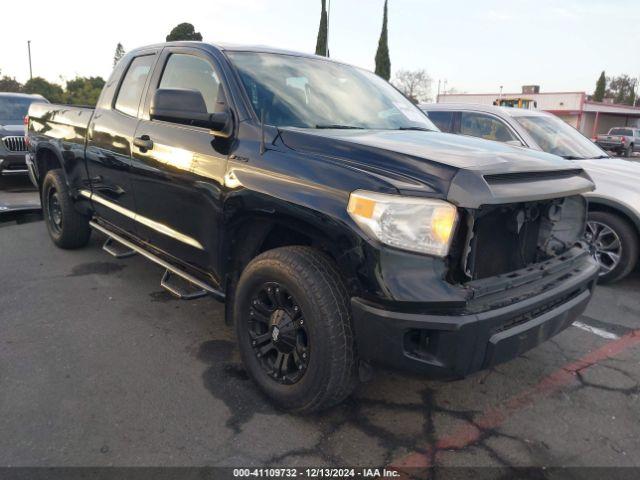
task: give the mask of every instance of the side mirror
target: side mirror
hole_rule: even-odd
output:
[[[214,135],[222,137],[229,137],[233,130],[233,122],[231,113],[227,110],[216,113],[208,113],[204,99],[200,91],[187,89],[158,89],[155,93],[150,106],[150,119],[155,120],[161,120],[174,123],[197,126],[211,129]]]

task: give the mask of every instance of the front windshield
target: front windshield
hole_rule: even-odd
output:
[[[24,116],[27,115],[29,106],[34,100],[34,98],[6,96],[4,97],[0,96],[0,125],[19,125],[23,123]]]
[[[288,55],[246,52],[228,52],[228,56],[238,70],[246,92],[258,117],[264,116],[264,122],[269,125],[308,128],[412,129],[437,131],[437,127],[420,110],[389,84],[372,73],[353,67],[325,60]]]
[[[533,138],[543,151],[561,156],[568,159],[587,159],[608,157],[606,153],[590,140],[559,118],[552,116],[527,116],[513,115],[516,120]]]

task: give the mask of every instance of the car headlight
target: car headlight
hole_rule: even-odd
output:
[[[351,193],[347,209],[348,213],[363,230],[385,244],[400,249],[439,256],[447,256],[457,219],[457,210],[455,206],[443,200],[385,194],[359,190]]]

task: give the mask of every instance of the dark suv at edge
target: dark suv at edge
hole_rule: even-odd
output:
[[[45,98],[40,95],[36,95],[17,93],[4,93],[0,92],[0,176],[19,175],[27,175],[28,171],[25,162],[25,156],[26,152],[24,118],[28,111],[30,104],[34,102],[48,102]]]

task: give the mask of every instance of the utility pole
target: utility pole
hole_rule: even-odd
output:
[[[28,47],[28,57],[29,61],[30,79],[32,79],[33,78],[32,71],[31,51],[31,50],[30,46],[31,42],[30,40],[27,41]]]
[[[439,103],[440,92],[441,86],[441,81],[439,78],[438,82],[438,86],[437,95],[436,103]]]
[[[330,27],[329,29],[330,23],[330,10],[331,0],[328,0],[327,5],[327,26],[326,37],[327,35],[326,44],[326,50],[325,55],[328,59],[329,55],[329,35]]]

